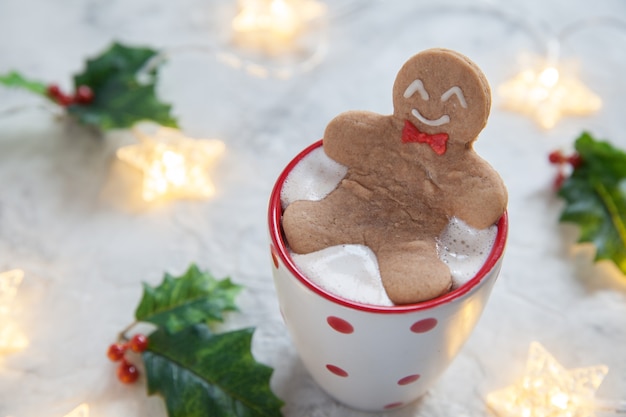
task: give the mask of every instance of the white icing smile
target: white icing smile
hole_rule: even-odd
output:
[[[448,115],[444,115],[434,120],[428,119],[421,115],[417,109],[412,109],[412,110],[411,114],[415,117],[422,123],[429,126],[440,126],[442,125],[450,122],[450,118]]]
[[[417,92],[423,100],[429,100],[430,97],[423,84],[422,80],[416,79],[407,87],[403,95],[407,99]],[[422,123],[429,126],[440,126],[449,123],[450,119],[449,115],[444,115],[436,119],[429,119],[423,116],[417,109],[413,108],[411,114]],[[467,103],[461,88],[457,86],[453,86],[441,95],[441,99],[440,97],[441,102],[445,102],[453,96],[456,96],[462,108],[468,108]]]

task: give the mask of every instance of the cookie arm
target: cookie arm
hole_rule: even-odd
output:
[[[325,152],[329,157],[346,166],[355,167],[359,166],[373,146],[380,146],[380,143],[385,137],[391,127],[390,118],[379,114],[363,111],[349,111],[341,114],[334,118],[327,126],[324,134],[323,143]]]
[[[457,172],[452,174],[450,184],[457,184],[454,188],[455,198],[451,200],[450,215],[455,216],[474,228],[483,229],[496,223],[506,209],[508,198],[507,191],[500,177],[485,161],[480,170],[470,174],[466,172]]]

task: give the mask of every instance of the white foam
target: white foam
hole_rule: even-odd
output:
[[[289,174],[284,183],[281,193],[281,203],[283,208],[297,200],[313,200],[317,201],[322,199],[336,188],[337,184],[341,181],[347,172],[347,168],[328,157],[324,152],[321,146],[311,152],[297,164]]]
[[[291,254],[294,262],[304,275],[327,291],[349,300],[366,304],[386,306],[393,305],[383,287],[375,254],[365,245],[338,245],[308,254]],[[497,225],[481,230],[473,229],[457,218],[452,218],[436,242],[440,259],[450,267],[454,288],[462,285],[475,276],[489,255],[497,234]],[[333,190],[345,175],[347,168],[330,159],[321,148],[317,148],[301,161],[290,173],[281,192],[281,201],[284,207],[296,200],[320,200]]]
[[[332,246],[319,251],[307,254],[292,254],[293,260],[304,275],[328,292],[353,301],[366,304],[392,306],[392,302],[388,297],[383,287],[375,254],[365,245],[341,245],[339,246]]]
[[[453,217],[437,241],[437,248],[440,259],[447,264],[451,272],[454,287],[461,286],[475,276],[485,262],[489,255],[497,234],[497,226],[494,225],[486,229],[481,230],[472,228],[461,220]]]

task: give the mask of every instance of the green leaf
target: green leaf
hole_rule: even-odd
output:
[[[37,94],[47,97],[47,85],[41,82],[27,79],[19,73],[15,71],[13,71],[5,75],[0,75],[0,83],[10,87],[15,87],[25,89]]]
[[[164,398],[169,417],[280,417],[282,401],[273,394],[269,386],[272,369],[255,361],[251,353],[252,329],[246,329],[214,335],[206,325],[195,325],[173,335],[161,330],[157,330],[149,336],[148,350],[142,354],[146,370],[148,392],[150,395],[159,394]]]
[[[560,216],[560,221],[576,223],[580,229],[579,242],[590,242],[596,247],[596,260],[610,260],[624,273],[626,273],[626,153],[614,147],[610,143],[596,140],[588,133],[584,133],[575,141],[575,148],[582,160],[582,164],[574,169],[571,176],[563,182],[558,194],[565,199],[566,205]]]
[[[96,126],[105,131],[117,128],[127,128],[142,120],[151,120],[164,126],[177,127],[177,120],[170,115],[171,106],[160,102],[156,97],[155,86],[158,74],[156,66],[146,70],[145,68],[153,59],[157,59],[158,51],[147,48],[140,48],[128,47],[115,42],[111,47],[98,57],[88,60],[84,72],[75,76],[74,80],[75,90],[81,85],[89,86],[95,95],[92,102],[85,105],[73,104],[68,107],[68,112],[78,118],[82,123]],[[145,80],[138,80],[139,75],[144,76]]]
[[[229,278],[217,280],[208,272],[201,271],[197,266],[192,264],[186,272],[180,277],[174,277],[166,273],[163,281],[158,287],[152,287],[145,283],[143,285],[144,291],[141,301],[135,312],[135,318],[139,321],[149,322],[164,328],[168,332],[173,333],[195,324],[210,321],[223,321],[223,312],[237,310],[234,298],[240,291],[242,287],[231,282]]]

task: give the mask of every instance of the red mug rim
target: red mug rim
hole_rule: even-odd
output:
[[[491,271],[502,256],[505,248],[508,232],[508,216],[506,210],[497,223],[498,229],[494,244],[490,253],[484,264],[474,277],[461,286],[439,297],[418,303],[392,306],[384,306],[361,303],[347,299],[329,292],[318,285],[301,273],[293,261],[287,249],[281,226],[282,208],[280,196],[281,190],[288,175],[299,162],[312,151],[322,146],[323,141],[319,140],[306,148],[293,158],[278,177],[270,196],[268,216],[271,242],[280,258],[292,274],[306,287],[315,293],[332,302],[350,308],[362,311],[377,313],[406,313],[429,309],[452,301],[468,293],[483,281],[487,273]]]

